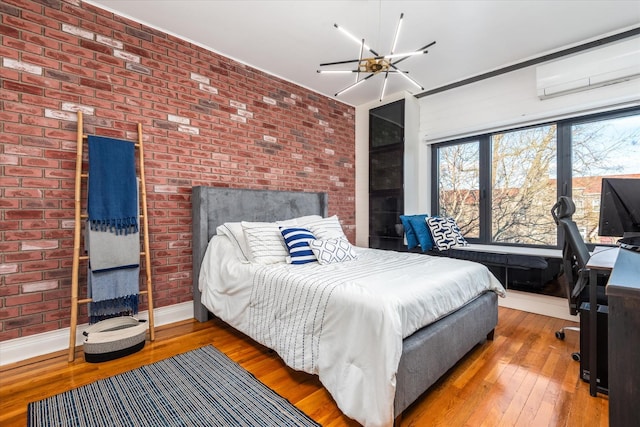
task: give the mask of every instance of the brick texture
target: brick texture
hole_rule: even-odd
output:
[[[6,0],[0,19],[0,218],[0,341],[67,327],[69,323],[77,111],[84,111],[84,133],[136,140],[137,123],[143,124],[152,270],[156,308],[191,300],[191,186],[210,185],[240,188],[328,192],[330,213],[339,215],[348,238],[355,240],[355,110],[351,107],[156,30],[76,0],[44,1]],[[81,295],[86,291],[84,265],[81,269]],[[86,309],[81,307],[79,322],[87,322]]]

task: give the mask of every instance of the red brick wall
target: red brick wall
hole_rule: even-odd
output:
[[[145,167],[149,208],[150,239],[155,305],[159,307],[191,300],[191,186],[210,185],[244,188],[322,191],[329,192],[329,214],[339,214],[349,239],[355,239],[355,137],[353,108],[166,34],[76,0],[58,1],[3,0],[0,4],[0,86],[0,238],[0,341],[67,327],[69,323],[73,229],[77,110],[83,110],[86,133],[135,140],[137,122],[142,123],[145,147]],[[79,322],[87,321],[84,307]]]

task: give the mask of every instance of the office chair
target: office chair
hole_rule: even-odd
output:
[[[575,211],[575,206],[573,202],[569,197],[561,196],[551,209],[551,213],[557,226],[562,228],[564,236],[564,245],[562,250],[563,258],[563,270],[566,278],[565,283],[565,291],[568,301],[570,313],[573,315],[577,315],[579,311],[581,302],[586,301],[587,297],[586,292],[583,292],[589,282],[589,272],[586,265],[590,257],[588,249],[580,233],[576,224],[572,219],[572,216]],[[571,326],[566,326],[556,332],[556,338],[563,340],[565,337],[565,330],[571,330],[580,331],[579,327]],[[574,352],[571,357],[576,361],[580,361],[580,352]]]

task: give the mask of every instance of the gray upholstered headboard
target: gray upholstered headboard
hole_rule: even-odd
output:
[[[325,217],[328,215],[328,197],[325,193],[238,189],[197,186],[192,188],[192,202],[193,236],[192,240],[193,258],[193,291],[194,317],[200,321],[206,321],[208,317],[208,310],[201,303],[201,296],[198,287],[198,281],[201,264],[210,238],[215,235],[217,226],[227,222],[250,221],[263,221],[268,222],[315,214]]]

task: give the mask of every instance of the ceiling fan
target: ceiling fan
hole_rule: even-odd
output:
[[[381,55],[366,44],[364,38],[360,40],[354,36],[345,29],[334,23],[334,27],[336,28],[360,46],[360,51],[359,58],[341,61],[322,63],[318,66],[323,67],[347,64],[357,64],[356,69],[341,70],[329,69],[317,70],[318,73],[356,73],[356,78],[354,83],[339,91],[335,95],[336,97],[355,87],[365,81],[379,74],[384,74],[384,80],[379,101],[383,99],[389,74],[397,74],[402,76],[421,90],[425,90],[423,86],[409,76],[409,72],[398,68],[397,64],[405,60],[409,57],[428,53],[428,48],[436,44],[434,41],[414,51],[402,53],[395,53],[404,14],[401,13],[394,37],[390,53],[386,55]],[[365,50],[371,53],[373,57],[362,57]],[[367,75],[362,77],[363,73]]]

